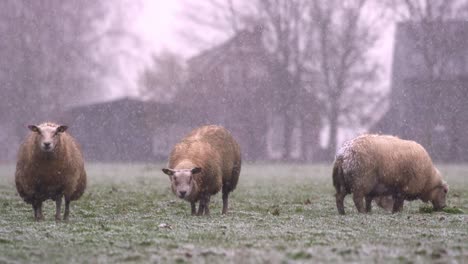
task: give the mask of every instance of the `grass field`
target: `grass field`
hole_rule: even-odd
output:
[[[330,167],[317,165],[245,165],[241,173],[240,183],[230,198],[230,214],[221,216],[222,201],[219,193],[211,199],[211,217],[194,217],[190,215],[189,203],[179,200],[170,192],[168,177],[158,170],[162,166],[91,164],[87,166],[89,181],[88,189],[82,198],[71,206],[71,219],[69,223],[56,223],[53,219],[55,208],[53,201],[46,202],[44,210],[46,221],[38,223],[34,222],[31,207],[23,202],[16,193],[13,180],[14,166],[0,166],[0,263],[21,262],[74,263],[134,262],[175,263],[277,263],[332,262],[426,263],[430,262],[451,263],[468,263],[468,166],[445,165],[439,167],[450,185],[448,204],[462,209],[466,214],[422,213],[418,209],[424,204],[418,201],[406,202],[402,213],[390,214],[374,206],[373,213],[368,215],[357,214],[350,195],[346,199],[347,216],[339,216],[335,206]]]

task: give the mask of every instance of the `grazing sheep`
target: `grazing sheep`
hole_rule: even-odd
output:
[[[161,169],[165,174],[169,175],[172,190],[175,195],[190,202],[192,215],[196,215],[196,202],[199,201],[199,206],[198,215],[209,215],[209,207],[210,197],[218,192],[222,189],[223,207],[222,214],[226,214],[228,210],[228,194],[235,189],[237,184],[241,168],[241,157],[240,148],[238,144],[227,130],[220,126],[210,125],[197,128],[190,133],[177,144],[176,144],[169,157],[168,168]]]
[[[353,199],[356,207],[360,213],[370,212],[372,198],[392,195],[393,203],[392,212],[397,212],[401,210],[405,200],[411,200],[420,199],[425,202],[431,201],[436,211],[446,206],[446,195],[448,191],[448,185],[442,178],[439,172],[434,166],[426,150],[420,145],[413,141],[403,140],[396,137],[383,135],[362,135],[345,143],[336,154],[333,171],[333,183],[336,190],[336,203],[339,214],[345,214],[343,200],[347,194],[353,193]],[[364,197],[366,202],[364,209],[363,201]]]
[[[67,126],[50,123],[44,123],[37,126],[33,125],[27,126],[31,131],[19,149],[18,159],[16,168],[15,179],[16,187],[19,194],[26,203],[32,204],[35,220],[38,221],[45,219],[42,212],[42,204],[44,200],[53,199],[56,203],[56,210],[55,219],[59,222],[62,200],[63,196],[65,200],[65,205],[64,220],[68,220],[69,216],[69,206],[71,201],[76,200],[81,197],[86,187],[86,174],[82,154],[75,140],[66,132]]]

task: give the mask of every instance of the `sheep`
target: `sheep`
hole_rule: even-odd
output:
[[[376,197],[373,199],[379,207],[383,208],[386,212],[387,211],[391,212],[393,208],[393,199],[391,195],[387,195],[389,196],[380,196]]]
[[[237,185],[241,168],[241,154],[239,146],[228,130],[220,126],[214,125],[207,125],[195,129],[180,141],[173,149],[170,155],[167,167],[161,170],[168,175],[171,182],[171,188],[173,193],[180,198],[190,202],[191,206],[191,214],[196,216],[196,202],[199,201],[198,215],[209,215],[209,204],[211,195],[217,194],[222,188],[222,195],[223,203],[222,214],[226,214],[228,210],[228,199],[229,193],[235,189]]]
[[[435,210],[441,210],[446,204],[446,197],[448,190],[448,185],[442,178],[440,173],[433,164],[429,155],[421,145],[413,141],[403,140],[393,136],[365,134],[346,142],[338,151],[335,158],[333,170],[333,183],[336,190],[336,203],[339,214],[345,214],[343,201],[347,194],[353,193],[353,200],[358,211],[362,213],[371,211],[371,203],[373,198],[391,195],[393,202],[392,213],[401,211],[405,199],[410,200],[420,199],[424,202],[431,202]],[[362,203],[365,197],[365,209]]]
[[[26,203],[32,204],[35,220],[40,221],[44,219],[42,211],[42,203],[50,198],[56,202],[56,212],[55,217],[56,221],[60,221],[60,215],[63,196],[66,204],[63,219],[68,222],[70,209],[69,210],[70,202],[79,199],[85,191],[87,179],[82,154],[80,148],[71,135],[66,132],[68,126],[47,122],[39,125],[31,125],[27,127],[32,131],[27,136],[25,140],[20,147],[17,162],[15,176],[15,182],[18,193]]]

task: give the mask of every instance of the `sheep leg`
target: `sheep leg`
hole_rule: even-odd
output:
[[[61,219],[61,210],[62,198],[61,196],[57,198],[56,197],[55,203],[56,201],[56,210],[55,219],[56,221],[60,221]]]
[[[39,221],[39,213],[38,206],[36,202],[33,202],[32,204],[34,215],[34,217],[35,221]]]
[[[41,220],[41,221],[45,219],[43,213],[42,208],[43,210],[42,206],[42,202],[41,201],[38,208],[39,214],[39,220]]]
[[[38,216],[37,208],[35,203],[32,203],[32,205],[34,216],[34,218],[37,222],[38,219],[37,214]]]
[[[41,221],[45,218],[44,217],[42,213],[42,202],[40,201],[38,202],[33,202],[32,204],[34,212],[35,221]]]
[[[396,213],[401,211],[404,203],[404,199],[400,196],[399,195],[395,195],[393,196],[394,202],[392,212],[392,213]]]
[[[206,215],[210,215],[209,207],[210,199],[210,195],[207,195],[205,198],[205,205],[204,214]]]
[[[197,216],[198,215],[203,215],[205,205],[204,202],[205,202],[203,198],[204,197],[202,197],[199,202],[199,207]]]
[[[363,202],[364,195],[360,193],[356,192],[354,192],[353,195],[353,200],[357,209],[359,213],[365,213]]]
[[[209,209],[210,195],[208,194],[202,194],[199,205],[198,215],[209,215]]]
[[[229,192],[223,192],[222,197],[223,201],[223,205],[222,214],[226,214],[228,210],[228,198]]]
[[[372,196],[367,195],[366,197],[365,195],[365,199],[366,207],[365,209],[367,213],[370,213],[372,208]]]
[[[196,215],[196,203],[195,202],[191,202],[191,215]]]
[[[337,192],[335,196],[336,198],[336,203],[337,209],[339,213],[339,214],[343,215],[345,214],[344,205],[344,199],[346,195],[346,193],[344,192]]]
[[[65,199],[65,208],[63,220],[66,221],[70,220],[69,219],[69,214],[70,208],[69,210],[70,204],[70,200],[66,198]]]

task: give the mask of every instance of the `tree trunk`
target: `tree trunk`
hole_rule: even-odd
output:
[[[337,102],[332,101],[332,103],[331,108],[332,106],[331,112],[329,118],[329,122],[330,127],[329,134],[329,140],[327,158],[332,159],[333,159],[334,156],[337,148],[337,143],[338,123],[338,107]]]
[[[433,148],[433,133],[436,121],[436,115],[435,108],[437,103],[437,99],[441,96],[439,96],[438,86],[435,84],[436,82],[435,78],[431,75],[429,84],[426,90],[429,95],[428,102],[426,102],[427,106],[427,113],[425,123],[425,130],[424,145],[426,149],[430,155],[434,155]]]
[[[294,127],[294,121],[290,116],[290,115],[287,110],[284,114],[283,143],[283,148],[281,160],[287,161],[291,160],[292,142],[291,137],[292,139],[292,134]]]
[[[307,151],[309,146],[303,143],[306,142],[306,136],[304,126],[305,128],[305,121],[302,113],[299,118],[299,143],[300,141],[299,148],[299,153],[298,160],[302,162],[306,160],[308,158],[307,155]]]
[[[254,161],[263,160],[267,158],[266,151],[267,147],[266,146],[266,139],[265,134],[268,129],[265,120],[255,119],[257,122],[256,124],[250,123],[250,129],[247,129],[248,133],[247,137],[249,146],[246,146],[249,148],[248,152],[248,156],[250,160]]]
[[[320,131],[322,126],[321,119],[318,107],[314,107],[306,111],[308,113],[303,113],[301,117],[301,147],[303,155],[304,155],[303,160],[306,161],[319,161],[319,156],[318,158],[320,147]]]

